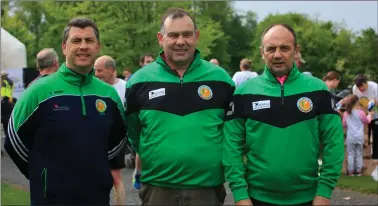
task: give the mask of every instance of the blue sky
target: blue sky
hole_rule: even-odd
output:
[[[371,27],[378,31],[377,19],[378,3],[377,1],[235,1],[234,4],[235,9],[239,11],[245,11],[250,10],[256,12],[258,16],[258,21],[260,21],[270,13],[279,13],[281,14],[289,12],[295,12],[308,14],[315,19],[317,15],[319,20],[329,20],[340,23],[345,23],[346,28],[358,31]]]

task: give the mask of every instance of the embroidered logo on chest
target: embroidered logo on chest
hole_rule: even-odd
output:
[[[213,94],[213,93],[210,87],[209,87],[205,85],[201,85],[198,89],[197,92],[199,96],[203,99],[208,100],[212,98]]]
[[[102,99],[97,99],[95,103],[96,108],[99,113],[100,111],[100,114],[103,114],[106,110],[107,106],[105,102],[106,101],[100,100]]]
[[[306,113],[310,112],[313,108],[313,103],[310,98],[305,97],[300,98],[297,102],[297,106],[300,111]]]

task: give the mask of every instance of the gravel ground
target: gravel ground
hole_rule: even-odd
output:
[[[378,195],[368,195],[357,192],[336,189],[333,193],[332,200],[332,205],[378,205]],[[1,179],[6,182],[12,184],[18,185],[28,191],[28,182],[26,178],[21,174],[5,152],[1,157]],[[132,188],[131,181],[132,169],[124,169],[123,172],[123,178],[125,182],[127,205],[140,205],[140,201],[138,195],[138,191]],[[231,193],[228,187],[226,185],[227,191],[227,195],[225,205],[233,205],[233,198]]]

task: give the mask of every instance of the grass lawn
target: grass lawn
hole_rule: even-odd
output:
[[[22,190],[22,189],[15,186],[4,183],[2,183],[1,186],[1,205],[30,205],[30,199],[29,192]]]
[[[370,176],[359,176],[361,177],[355,176],[351,176],[342,175],[338,181],[337,187],[340,188],[344,189],[348,189],[365,193],[374,194],[378,194],[378,183],[374,181],[372,177]]]

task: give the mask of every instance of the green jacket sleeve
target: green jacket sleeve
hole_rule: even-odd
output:
[[[239,99],[240,95],[234,95],[232,102],[230,104],[229,110],[227,111],[224,126],[224,137],[223,146],[222,163],[225,171],[225,175],[226,179],[229,183],[229,186],[233,194],[235,202],[245,199],[250,199],[247,190],[247,185],[245,177],[245,165],[243,161],[243,152],[245,144],[245,119],[242,115],[243,111],[243,104]]]
[[[142,130],[141,124],[139,119],[139,115],[140,107],[137,101],[136,89],[137,88],[129,85],[131,84],[127,84],[126,93],[126,113],[127,129],[128,133],[127,133],[129,141],[133,149],[137,154],[139,151],[139,147],[141,128]]]
[[[324,96],[322,101],[323,105],[322,108],[323,112],[319,117],[319,136],[323,151],[322,165],[320,169],[320,175],[318,183],[317,191],[316,195],[321,196],[327,198],[331,198],[332,191],[334,189],[338,179],[340,177],[343,164],[344,156],[344,135],[342,127],[342,123],[341,119],[339,115],[336,111],[334,102],[331,99],[331,94],[327,91]]]
[[[31,87],[24,92],[15,105],[8,123],[7,137],[4,144],[4,147],[10,157],[23,175],[29,180],[28,164],[28,160],[29,152],[32,148],[33,142],[34,140],[35,130],[38,126],[38,116],[40,112],[39,107],[38,96],[37,96],[39,88]]]

